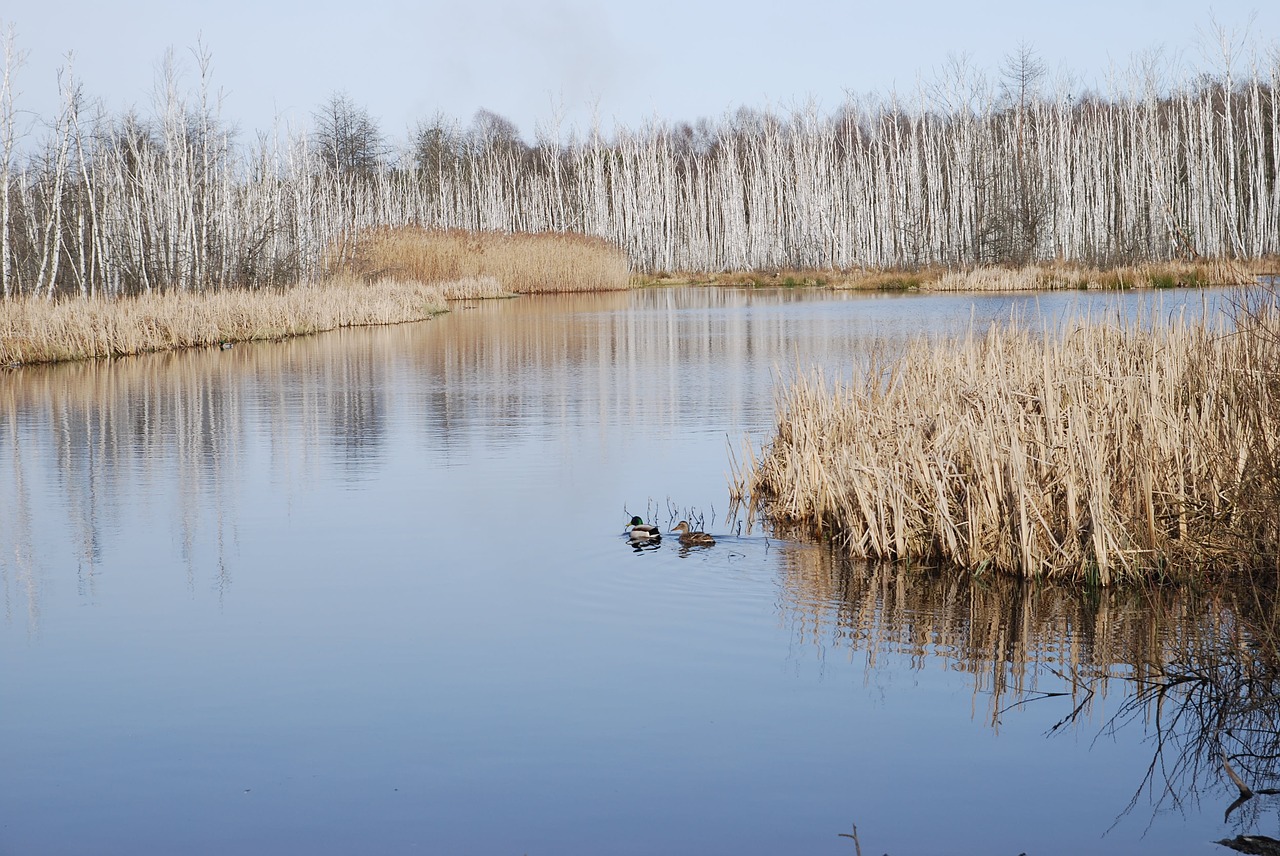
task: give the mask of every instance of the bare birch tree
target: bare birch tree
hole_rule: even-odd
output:
[[[0,292],[7,299],[16,292],[13,281],[14,267],[10,235],[12,215],[11,202],[11,185],[18,134],[16,123],[14,76],[24,63],[25,54],[16,49],[16,29],[11,24],[6,28],[0,28],[0,39],[3,45],[3,70],[0,79]]]
[[[387,147],[379,127],[366,108],[358,106],[346,92],[334,92],[327,101],[313,113],[315,146],[327,166],[339,175],[372,176],[382,163]]]

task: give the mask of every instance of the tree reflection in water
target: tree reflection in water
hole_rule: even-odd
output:
[[[915,668],[936,657],[973,676],[974,701],[985,700],[987,723],[995,730],[1013,710],[1033,710],[1050,698],[1070,706],[1045,733],[1096,726],[1107,736],[1138,733],[1153,746],[1150,764],[1117,819],[1135,810],[1146,795],[1154,813],[1190,808],[1208,800],[1221,801],[1233,826],[1243,832],[1255,827],[1280,779],[1280,620],[1277,616],[1277,578],[1274,572],[1201,587],[1155,587],[1112,591],[1027,583],[1006,577],[968,578],[930,570],[897,568],[843,558],[825,549],[787,550],[784,566],[785,609],[800,636],[860,652],[871,670],[885,654],[907,655]],[[1271,853],[1263,836],[1248,836],[1222,844],[1249,852]],[[1100,723],[1094,716],[1099,701],[1122,691],[1120,707]]]
[[[1268,786],[1277,782],[1280,760],[1280,652],[1276,608],[1276,578],[1252,579],[1220,603],[1219,617],[1196,633],[1179,634],[1168,641],[1167,660],[1146,675],[1129,677],[1130,694],[1104,727],[1110,732],[1141,726],[1154,747],[1151,763],[1126,812],[1134,809],[1143,793],[1150,793],[1157,810],[1166,806],[1178,809],[1206,798],[1226,801],[1231,794],[1237,796],[1225,809],[1224,822],[1238,812],[1235,824],[1244,829],[1255,827],[1266,804],[1255,797],[1280,794],[1280,789]],[[1241,836],[1218,843],[1249,853],[1280,853],[1280,843],[1262,836]]]

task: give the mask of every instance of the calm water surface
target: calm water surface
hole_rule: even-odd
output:
[[[1027,298],[688,289],[479,302],[427,323],[100,363],[29,368],[0,374],[0,675],[0,854],[853,854],[852,823],[867,854],[1212,853],[1214,839],[1276,825],[1273,815],[1221,818],[1234,792],[1209,789],[1178,811],[1143,796],[1126,812],[1153,756],[1142,722],[1112,733],[1104,727],[1126,694],[1121,678],[1207,614],[1205,604],[1171,594],[1155,620],[1148,600],[892,576],[726,519],[730,452],[769,437],[775,380],[814,362],[845,374],[868,349],[1021,311],[1037,319],[1132,310],[1136,297],[1073,295]],[[622,533],[627,514],[655,512],[664,526],[691,508],[720,540],[711,550],[632,550]],[[1080,703],[1065,674],[1088,677],[1099,690],[1073,723],[1048,733]],[[1202,293],[1167,293],[1160,311],[1203,308]]]

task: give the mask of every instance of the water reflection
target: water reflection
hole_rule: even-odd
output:
[[[1213,620],[1202,621],[1171,638],[1164,647],[1163,660],[1145,672],[1125,675],[1127,696],[1106,724],[1111,733],[1139,729],[1149,738],[1154,754],[1138,792],[1150,794],[1156,807],[1184,811],[1206,799],[1225,806],[1224,821],[1238,812],[1235,823],[1240,830],[1257,828],[1263,811],[1276,808],[1276,801],[1257,798],[1280,795],[1280,719],[1280,614],[1277,610],[1276,578],[1255,578],[1214,597]]]
[[[1062,688],[1064,674],[1069,685],[1097,679],[1099,693],[1105,696],[1110,677],[1144,672],[1162,661],[1163,638],[1187,630],[1213,613],[1185,593],[1094,590],[1032,584],[1002,575],[976,579],[939,572],[899,570],[891,566],[847,559],[827,549],[786,552],[783,582],[786,608],[800,635],[816,644],[858,652],[872,670],[886,653],[905,654],[916,669],[934,657],[971,676],[975,702],[985,706],[981,716],[991,727],[999,727],[1001,711],[1029,694]]]
[[[997,731],[1005,716],[1024,713],[1032,704],[1047,715],[1046,734],[1068,728],[1144,741],[1152,747],[1152,758],[1124,813],[1133,810],[1145,795],[1156,813],[1170,808],[1183,812],[1207,799],[1223,807],[1239,830],[1255,829],[1264,810],[1276,808],[1255,796],[1280,794],[1273,786],[1280,777],[1280,615],[1275,578],[1244,580],[1202,588],[1083,589],[998,576],[978,579],[849,559],[828,549],[784,550],[784,607],[800,638],[829,649],[844,649],[862,659],[870,678],[887,654],[905,655],[914,670],[939,659],[971,677],[975,714]]]
[[[636,540],[629,540],[628,545],[631,550],[636,553],[653,552],[662,549],[663,543],[659,540],[648,539],[640,541]]]

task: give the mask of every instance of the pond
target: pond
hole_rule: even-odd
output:
[[[26,368],[0,374],[0,670],[0,852],[11,853],[839,854],[1154,853],[1221,851],[1211,841],[1253,829],[1258,811],[1222,817],[1235,792],[1206,786],[1179,803],[1142,786],[1154,753],[1143,719],[1112,730],[1132,676],[1222,615],[1222,599],[1202,594],[1081,593],[905,574],[843,561],[818,545],[790,542],[728,512],[728,474],[746,446],[767,442],[774,419],[774,383],[813,363],[844,374],[871,350],[893,348],[907,337],[1022,315],[1038,323],[1094,313],[1132,314],[1150,295],[957,296],[695,288],[466,303],[431,322],[113,361]],[[665,526],[691,515],[717,537],[715,547],[632,549],[623,527],[632,513]],[[1221,294],[1165,292],[1157,312],[1214,311]]]

